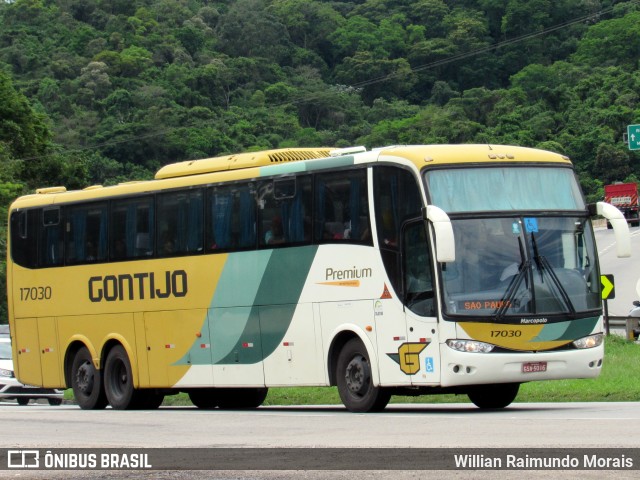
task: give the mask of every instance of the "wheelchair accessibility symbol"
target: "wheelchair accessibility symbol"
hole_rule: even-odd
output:
[[[538,222],[536,218],[529,217],[524,219],[526,232],[529,233],[538,233],[539,231],[538,226]]]
[[[426,357],[425,360],[425,371],[428,373],[433,373],[434,371],[434,364],[433,357]]]

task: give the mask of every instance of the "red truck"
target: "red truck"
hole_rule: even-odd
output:
[[[605,196],[604,201],[618,208],[624,215],[631,227],[640,225],[640,207],[638,201],[638,191],[636,183],[613,183],[615,184],[605,185]],[[607,223],[608,228],[612,227]]]

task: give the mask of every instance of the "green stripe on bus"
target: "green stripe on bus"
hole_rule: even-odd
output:
[[[532,340],[533,342],[548,341],[568,340],[572,341],[586,336],[592,333],[594,328],[600,317],[592,317],[590,318],[554,323],[545,325],[536,338]]]
[[[291,323],[298,302],[317,251],[317,246],[302,247],[239,253],[229,255],[201,331],[202,337],[193,343],[189,351],[177,364],[203,365],[208,364],[251,364],[259,362],[274,352],[282,340]],[[208,339],[211,346],[210,354],[200,348],[204,338]]]

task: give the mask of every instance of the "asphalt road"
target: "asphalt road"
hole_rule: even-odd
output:
[[[636,447],[640,445],[640,403],[515,403],[505,409],[496,411],[481,411],[471,404],[391,404],[380,414],[354,414],[339,406],[303,407],[262,407],[252,411],[199,410],[194,407],[168,407],[147,411],[118,411],[112,410],[84,411],[73,405],[54,407],[38,404],[21,407],[16,404],[1,402],[0,407],[0,448],[24,447],[61,448],[143,447],[148,448],[170,447],[193,448],[228,447],[392,447],[433,448],[437,447],[484,448],[525,447]]]
[[[571,448],[575,452],[600,450],[604,448],[636,448],[640,443],[640,403],[515,403],[501,411],[480,411],[471,404],[391,405],[381,414],[353,414],[338,406],[306,407],[263,407],[253,411],[200,410],[189,407],[163,407],[154,411],[83,411],[74,406],[51,407],[39,404],[24,407],[0,402],[0,453],[7,449],[96,448],[100,451],[110,448],[182,448],[184,453],[200,448],[306,448],[310,449],[333,448],[352,453],[357,448],[393,447],[398,455],[406,455],[408,469],[412,464],[405,448],[455,448],[457,452],[471,452],[475,448],[519,448],[527,451],[546,447],[561,452]],[[294,458],[288,470],[253,471],[249,460],[238,462],[236,471],[190,471],[187,464],[178,472],[152,471],[148,472],[88,471],[63,472],[30,471],[21,478],[221,478],[272,479],[288,478],[394,478],[522,478],[522,472],[454,470],[422,471],[370,471],[363,465],[361,470],[337,471],[303,471]],[[548,471],[529,471],[524,478],[615,478],[638,478],[638,470],[618,471],[552,470]],[[0,471],[1,477],[16,478],[17,471]],[[640,452],[633,459],[640,467]]]

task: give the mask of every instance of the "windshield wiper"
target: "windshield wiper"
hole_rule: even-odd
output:
[[[568,309],[571,315],[576,315],[576,310],[570,298],[562,284],[558,278],[553,268],[545,256],[539,254],[536,240],[534,234],[531,233],[532,244],[537,268],[540,272],[542,282],[544,277],[544,272],[547,272],[557,290]]]
[[[526,277],[531,268],[531,260],[525,260],[525,254],[522,239],[518,237],[519,250],[521,259],[521,263],[518,267],[518,272],[511,280],[502,299],[499,308],[495,310],[496,319],[501,321],[504,317],[507,311],[512,305],[518,290],[522,282]]]

